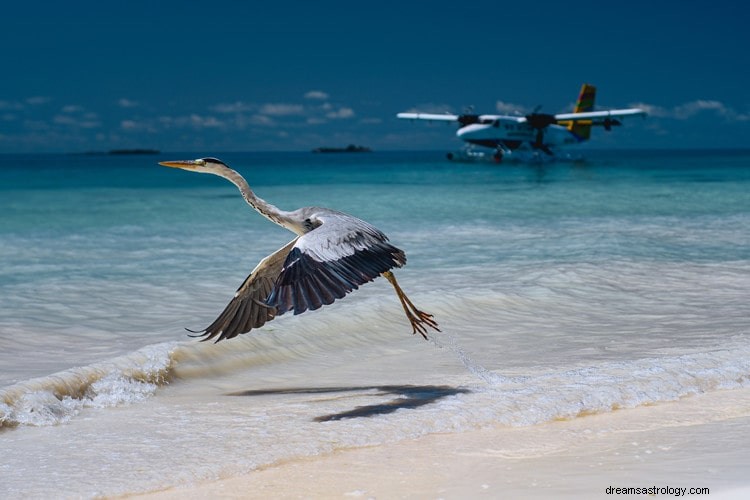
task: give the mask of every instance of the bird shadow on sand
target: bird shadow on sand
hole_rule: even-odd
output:
[[[469,389],[446,386],[425,385],[421,386],[405,385],[387,385],[383,386],[358,386],[336,387],[306,388],[296,388],[240,391],[226,394],[230,396],[261,396],[291,394],[334,394],[338,393],[379,391],[375,394],[367,394],[374,396],[381,396],[391,394],[397,397],[384,403],[358,406],[350,410],[321,416],[314,418],[315,422],[323,422],[354,418],[371,417],[391,413],[401,409],[412,409],[433,403],[443,398],[459,394],[470,393]]]

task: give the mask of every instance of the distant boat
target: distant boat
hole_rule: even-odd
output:
[[[353,153],[370,152],[372,151],[369,147],[351,144],[344,148],[326,147],[320,147],[312,150],[313,153]]]

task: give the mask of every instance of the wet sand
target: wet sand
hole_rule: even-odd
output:
[[[750,432],[750,389],[739,389],[692,396],[678,401],[591,415],[529,427],[481,429],[464,433],[433,435],[376,447],[341,450],[328,455],[285,462],[240,476],[186,485],[135,497],[156,499],[245,498],[611,498],[619,495],[607,494],[608,488],[670,488],[657,491],[656,498],[678,497],[681,488],[708,488],[711,498],[750,498]]]

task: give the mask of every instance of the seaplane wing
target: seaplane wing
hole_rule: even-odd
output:
[[[397,113],[397,118],[408,119],[424,120],[433,121],[458,121],[460,116],[446,113],[444,114],[430,113],[408,112]]]
[[[508,115],[499,115],[485,114],[481,115],[468,113],[459,115],[446,113],[442,114],[432,113],[410,112],[402,112],[397,114],[397,117],[403,119],[434,121],[450,121],[457,122],[462,126],[478,123],[481,124],[491,124],[499,119],[507,121],[516,121],[520,123],[524,120],[524,116]]]
[[[458,115],[446,113],[442,114],[434,113],[406,112],[397,113],[398,118],[405,119],[435,121],[448,121],[461,122],[462,124],[475,123],[490,124],[497,120],[501,120],[509,122],[525,123],[530,115],[523,116],[519,115],[503,115],[485,114],[481,115],[471,114],[466,114]],[[645,111],[638,108],[629,108],[627,109],[620,109],[559,114],[551,115],[543,115],[552,117],[558,122],[571,122],[590,121],[597,122],[609,119],[631,116],[646,115]],[[542,116],[538,112],[531,115]]]
[[[637,108],[630,108],[626,109],[621,109],[583,112],[556,114],[554,116],[557,121],[574,121],[572,122],[591,120],[593,121],[630,116],[646,115],[644,110]]]

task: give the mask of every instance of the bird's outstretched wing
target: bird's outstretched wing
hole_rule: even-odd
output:
[[[343,213],[325,209],[320,210],[311,214],[307,221],[316,228],[298,239],[287,255],[282,269],[266,302],[275,309],[277,316],[289,311],[298,314],[330,304],[390,269],[403,266],[406,261],[404,252],[390,244],[387,237],[373,226],[355,217]]]
[[[296,238],[283,247],[265,258],[259,263],[238,289],[233,298],[214,322],[202,331],[190,331],[199,334],[203,341],[210,340],[216,337],[216,342],[233,337],[259,327],[270,321],[277,315],[274,308],[265,304],[281,271],[286,257],[300,238]]]
[[[386,236],[371,225],[350,215],[321,208],[306,221],[315,229],[295,239],[260,262],[239,288],[234,297],[215,321],[204,330],[195,332],[205,340],[216,338],[216,342],[248,332],[289,311],[299,314],[308,310],[314,310],[331,303],[390,269],[403,266],[406,261],[404,252],[390,244]]]

